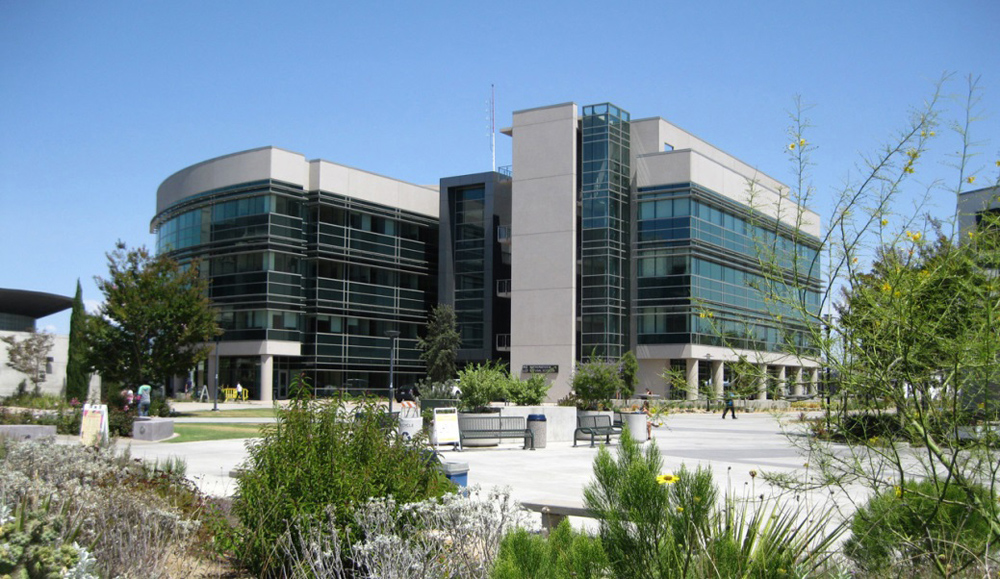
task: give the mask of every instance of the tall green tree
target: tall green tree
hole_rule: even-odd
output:
[[[89,364],[107,380],[133,385],[145,383],[162,384],[170,377],[184,373],[207,358],[210,348],[207,343],[220,333],[207,293],[207,281],[199,276],[197,264],[182,268],[176,261],[164,255],[152,256],[145,247],[130,249],[119,240],[114,251],[107,254],[109,274],[107,278],[94,278],[105,300],[96,315],[89,317],[86,334],[89,345]]]
[[[456,315],[454,310],[450,305],[440,304],[433,308],[429,315],[426,335],[418,340],[417,347],[422,351],[421,357],[426,363],[428,376],[432,381],[437,382],[448,380],[454,377],[456,373],[456,362],[458,350],[461,345],[461,338],[458,328]]]
[[[623,385],[621,392],[624,397],[629,398],[635,394],[636,379],[638,372],[638,363],[635,354],[630,350],[625,353],[619,360],[619,367]]]
[[[45,373],[48,356],[54,343],[53,335],[45,331],[39,332],[32,329],[29,335],[20,341],[13,335],[0,338],[0,340],[8,345],[8,366],[17,371],[26,375],[33,386],[33,390],[37,395],[41,384],[45,379]]]
[[[87,398],[89,386],[89,376],[86,365],[86,338],[85,334],[86,320],[86,314],[82,298],[82,288],[78,280],[71,313],[67,368],[66,388],[65,396],[67,400],[76,399],[83,402]]]

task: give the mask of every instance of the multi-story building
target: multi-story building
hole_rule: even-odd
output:
[[[515,112],[506,134],[512,138],[513,170],[443,178],[435,190],[273,148],[258,149],[207,161],[180,171],[162,184],[152,228],[159,233],[158,250],[201,267],[226,332],[217,347],[221,384],[241,383],[262,399],[287,396],[290,376],[305,370],[319,387],[387,387],[392,330],[399,330],[397,385],[416,381],[424,372],[415,347],[430,308],[439,301],[455,307],[463,342],[459,362],[506,360],[516,375],[544,372],[553,384],[551,400],[566,395],[576,363],[592,358],[617,359],[631,349],[640,361],[640,389],[695,398],[705,386],[719,393],[737,360],[766,367],[773,389],[761,382],[759,398],[778,388],[796,394],[815,389],[817,362],[809,356],[808,330],[819,309],[819,216],[791,202],[786,186],[660,118],[632,120],[628,112],[610,103],[581,107],[570,103]],[[682,370],[687,382],[686,393],[669,392],[660,375],[666,369]],[[196,380],[210,384],[215,371],[213,357]]]
[[[396,383],[413,382],[424,373],[415,345],[429,308],[436,304],[438,191],[322,160],[307,161],[303,155],[270,146],[212,159],[179,171],[159,186],[156,213],[150,228],[158,234],[157,249],[197,268],[210,282],[210,294],[224,332],[207,364],[194,372],[196,384],[213,384],[217,369],[221,386],[243,384],[255,399],[287,398],[292,376],[304,371],[312,378],[314,388],[347,387],[380,389],[388,386],[392,342],[386,332],[397,331]]]
[[[505,290],[494,292],[487,276],[498,276],[496,269],[482,268],[473,294],[461,291],[454,270],[467,249],[444,236],[462,225],[442,220],[441,299],[472,315],[484,303],[510,295],[510,336],[496,314],[506,308],[493,306],[493,338],[497,344],[509,344],[511,368],[517,375],[544,372],[554,384],[549,397],[556,400],[568,393],[576,362],[590,358],[617,359],[632,349],[640,362],[640,388],[673,396],[660,376],[666,368],[682,369],[688,384],[684,397],[697,397],[704,386],[721,393],[733,363],[740,360],[765,367],[771,378],[771,389],[762,382],[758,398],[778,389],[795,394],[816,390],[817,362],[809,356],[808,319],[818,314],[821,285],[819,277],[820,220],[817,214],[788,200],[788,187],[660,118],[632,120],[628,112],[610,103],[581,107],[569,103],[514,112],[512,126],[504,131],[513,141],[512,181],[495,173],[442,180],[442,215],[467,184],[510,187],[510,221],[504,221],[506,210],[480,208],[499,226],[485,232],[477,260],[509,247],[510,280],[496,280]],[[467,359],[497,357],[478,346],[491,340],[486,320],[482,329],[487,335],[466,351]]]

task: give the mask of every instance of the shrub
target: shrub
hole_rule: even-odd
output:
[[[601,448],[594,463],[594,481],[584,489],[585,504],[599,519],[600,537],[614,577],[770,577],[809,576],[828,558],[830,545],[839,537],[842,527],[826,532],[827,512],[801,510],[797,503],[780,503],[741,501],[728,497],[722,509],[717,504],[718,492],[709,469],[688,470],[683,464],[677,474],[661,474],[662,458],[654,442],[643,447],[631,438],[625,428],[615,459],[606,448]]]
[[[277,541],[287,530],[290,522],[317,522],[328,516],[344,541],[356,540],[356,526],[353,516],[354,508],[374,497],[392,496],[400,502],[413,502],[441,495],[455,488],[421,449],[422,436],[408,441],[386,431],[383,408],[371,400],[364,400],[349,409],[339,398],[313,401],[302,395],[277,413],[277,423],[265,430],[263,438],[248,442],[248,455],[244,474],[239,480],[233,511],[241,523],[235,553],[249,569],[259,576],[277,576],[290,570],[291,559],[287,552],[296,552],[303,547],[295,535],[290,549],[278,550]],[[306,384],[305,378],[297,377],[294,382]],[[295,384],[293,391],[309,391]]]
[[[970,492],[986,504],[996,500],[982,486],[966,489],[952,483],[946,489],[938,488],[932,479],[917,482],[911,481],[875,496],[862,508],[855,513],[851,525],[852,537],[845,543],[845,553],[863,569],[874,574],[894,568],[918,569],[922,566],[937,566],[955,571],[979,561],[990,542],[990,523],[979,510],[969,508]]]
[[[840,436],[850,442],[864,442],[874,439],[895,440],[904,434],[897,415],[866,412],[858,414],[849,414],[840,421],[839,428]]]
[[[511,376],[507,386],[507,400],[517,405],[528,406],[536,406],[543,403],[550,387],[543,374],[532,374],[528,380],[520,380]]]
[[[460,410],[467,412],[488,412],[490,402],[506,400],[507,390],[510,377],[505,367],[500,363],[493,363],[488,361],[484,364],[478,364],[466,366],[459,373],[461,394],[460,399]]]
[[[508,532],[526,522],[526,514],[510,496],[509,490],[492,490],[485,495],[475,486],[465,495],[454,494],[410,504],[400,504],[390,497],[370,500],[357,506],[353,513],[359,537],[348,544],[339,540],[340,531],[332,515],[321,521],[305,520],[283,536],[281,546],[292,561],[297,576],[363,579],[437,579],[441,577],[460,577],[466,579],[485,579],[500,548],[501,541]],[[301,539],[302,550],[296,548],[296,533]],[[354,567],[345,566],[345,559],[350,560]]]
[[[622,379],[617,365],[600,360],[593,359],[587,362],[578,364],[572,378],[572,385],[580,410],[598,410],[611,407],[611,400],[622,387]]]
[[[573,577],[583,579],[608,577],[609,563],[599,538],[573,531],[568,521],[564,519],[547,538],[530,533],[524,529],[517,529],[504,538],[494,567],[490,575],[491,579],[556,579]]]
[[[90,449],[74,445],[54,445],[50,441],[24,442],[0,440],[0,454],[5,468],[0,471],[0,488],[8,505],[15,505],[34,522],[23,527],[24,531],[35,528],[40,538],[32,543],[40,548],[38,565],[59,560],[60,566],[69,566],[71,553],[66,547],[75,541],[92,551],[97,575],[104,577],[139,577],[160,578],[184,573],[178,562],[187,551],[189,537],[201,504],[199,494],[188,484],[184,484],[178,476],[163,472],[108,449]],[[89,558],[77,549],[76,577],[87,577],[82,566]],[[30,577],[49,575],[33,574],[25,555],[18,555],[20,564],[24,564]]]

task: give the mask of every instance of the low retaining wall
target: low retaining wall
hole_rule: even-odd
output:
[[[133,425],[133,440],[156,441],[172,437],[174,433],[174,421],[170,419],[138,417]]]
[[[38,439],[57,436],[56,426],[52,425],[0,425],[0,435],[19,440],[23,440]]]
[[[576,419],[577,411],[575,407],[553,406],[499,406],[501,416],[521,416],[526,418],[531,414],[542,414],[546,416],[546,442],[572,442],[574,430],[576,429]]]

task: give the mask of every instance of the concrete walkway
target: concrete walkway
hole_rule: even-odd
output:
[[[740,414],[738,420],[723,420],[717,414],[677,414],[669,416],[666,426],[653,430],[653,438],[664,460],[664,472],[676,472],[683,462],[690,470],[699,465],[711,468],[721,492],[732,491],[742,496],[771,496],[779,492],[750,473],[765,471],[792,473],[805,471],[808,460],[789,441],[775,417],[767,413]],[[509,486],[518,501],[577,506],[583,506],[583,487],[592,480],[593,462],[598,450],[582,442],[575,448],[569,443],[549,444],[547,448],[533,451],[521,449],[519,443],[507,443],[492,448],[440,451],[447,461],[465,462],[469,465],[469,485]],[[188,476],[206,493],[217,496],[231,496],[236,490],[235,480],[228,476],[247,456],[245,439],[173,444],[132,441],[132,456],[151,460],[180,457],[186,461]],[[829,493],[820,491],[804,499],[814,502],[829,500]],[[250,422],[258,419],[230,419],[236,422]],[[613,439],[610,450],[615,451],[618,442]],[[215,418],[191,420],[219,422]],[[841,497],[839,503],[851,497]]]

